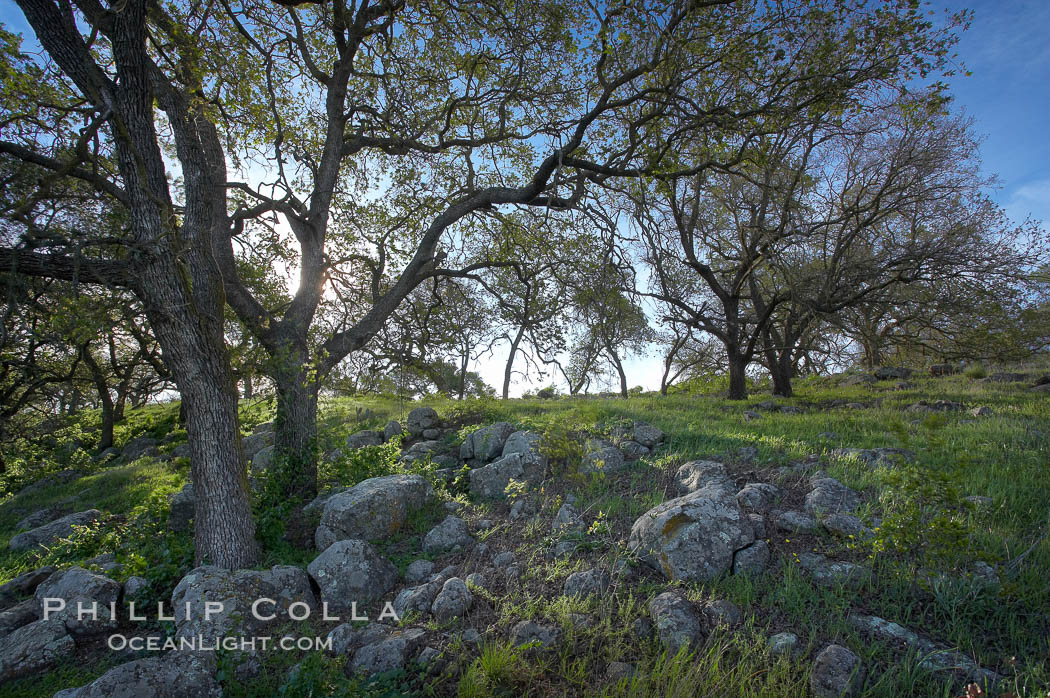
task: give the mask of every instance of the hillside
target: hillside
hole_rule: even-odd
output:
[[[319,449],[326,492],[303,512],[280,496],[281,464],[271,462],[270,402],[242,402],[241,413],[264,555],[259,573],[193,570],[189,461],[175,403],[131,411],[116,432],[117,447],[97,458],[90,451],[96,413],[42,424],[21,440],[19,459],[9,460],[0,520],[0,696],[43,696],[100,681],[72,695],[105,695],[128,682],[127,661],[149,659],[138,681],[201,681],[203,696],[219,687],[226,696],[396,695],[957,696],[976,678],[994,695],[1042,696],[1050,687],[1050,396],[1042,370],[1016,375],[815,378],[799,381],[795,398],[774,400],[760,393],[741,403],[710,395],[402,402],[382,399],[330,399],[322,406]],[[255,635],[324,638],[332,631],[333,648],[204,652],[202,660],[106,647],[111,636]],[[208,598],[254,598],[260,595],[307,603],[309,619],[262,622],[226,614],[216,620],[157,620],[156,605]],[[39,619],[41,598],[64,588],[80,598],[117,601],[117,618],[92,622],[67,616],[56,631]],[[316,608],[323,600],[335,611],[360,598],[371,621],[325,621]],[[402,615],[400,625],[374,622],[387,600]],[[148,620],[129,621],[125,604],[134,598]],[[377,477],[366,496],[349,487]],[[393,419],[407,432],[393,439]]]

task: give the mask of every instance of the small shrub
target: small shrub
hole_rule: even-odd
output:
[[[981,364],[976,364],[966,368],[964,372],[965,376],[972,379],[981,379],[987,376],[986,368]]]

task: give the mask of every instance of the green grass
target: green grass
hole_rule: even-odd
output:
[[[417,404],[429,404],[460,430],[450,445],[479,425],[501,420],[545,433],[554,444],[556,477],[531,496],[542,505],[541,518],[497,527],[483,536],[493,550],[514,549],[524,576],[502,594],[479,594],[492,609],[479,622],[486,638],[481,651],[447,645],[446,660],[455,670],[429,677],[414,670],[364,683],[342,676],[342,662],[318,656],[267,658],[260,678],[247,682],[223,679],[229,695],[418,694],[477,696],[538,695],[648,696],[653,695],[785,696],[806,694],[810,659],[828,642],[843,643],[861,654],[870,673],[864,696],[958,696],[957,683],[919,667],[919,657],[861,638],[845,619],[850,611],[880,615],[962,651],[983,665],[1007,673],[1013,657],[1018,670],[1009,687],[1020,695],[1044,695],[1050,684],[1050,589],[1050,397],[1013,384],[984,383],[961,375],[938,379],[915,377],[911,388],[895,391],[893,382],[844,388],[825,378],[799,381],[795,398],[775,402],[806,408],[804,415],[762,411],[760,420],[745,421],[743,412],[770,398],[759,394],[744,403],[729,403],[713,395],[645,395],[622,399],[492,400],[402,402],[383,398],[328,399],[321,407],[320,443],[325,452],[342,444],[348,434],[403,418]],[[631,635],[632,622],[647,615],[647,600],[669,586],[652,574],[598,599],[570,600],[557,595],[567,575],[624,556],[631,521],[674,493],[667,485],[677,466],[690,459],[723,458],[737,471],[761,471],[819,454],[822,469],[865,494],[865,516],[882,515],[891,478],[889,470],[826,457],[833,448],[907,447],[918,452],[920,467],[945,475],[960,494],[992,497],[992,506],[955,512],[967,535],[953,554],[958,568],[975,559],[1001,565],[1036,545],[997,590],[980,590],[956,573],[935,584],[915,584],[915,569],[932,561],[844,545],[824,535],[806,541],[823,553],[861,560],[873,554],[874,581],[859,589],[817,587],[793,564],[792,545],[770,536],[781,569],[758,578],[730,577],[682,587],[693,600],[730,599],[746,610],[742,629],[716,633],[690,656],[667,657],[656,642]],[[13,554],[6,548],[18,520],[34,510],[61,503],[72,511],[92,508],[161,526],[166,498],[188,480],[187,462],[144,461],[113,468],[98,467],[72,442],[87,439],[94,416],[87,412],[44,445],[26,442],[7,479],[12,490],[41,475],[71,467],[85,474],[76,481],[0,500],[0,582],[47,561],[70,564],[107,550],[116,551],[127,570],[154,570],[155,594],[162,599],[193,562],[186,554],[189,538],[162,536],[150,544],[129,529],[116,536],[91,531],[48,552]],[[577,474],[569,440],[574,433],[599,430],[622,418],[648,421],[669,435],[659,453],[612,477]],[[605,524],[579,536],[586,544],[580,556],[547,560],[542,549],[553,540],[549,519],[570,492],[588,524],[600,517]],[[507,627],[522,618],[558,625],[565,641],[557,651],[536,654],[512,648],[504,640]],[[101,663],[90,667],[67,665],[45,676],[13,683],[11,695],[49,695],[61,687],[82,684],[109,667]],[[446,514],[439,506],[417,513],[405,534],[380,546],[402,569],[417,556],[421,536]],[[118,443],[146,433],[162,438],[174,425],[175,405],[161,405],[131,412],[118,431]],[[948,413],[935,433],[913,422],[923,417],[901,409],[921,399],[990,406],[993,416],[973,418],[966,411]],[[768,635],[788,629],[800,636],[804,651],[799,661],[769,658],[765,642]],[[343,462],[332,465],[330,475],[351,479],[394,467],[389,459],[367,463]],[[265,564],[305,564],[314,553],[276,545],[268,550]],[[463,517],[503,522],[507,503],[471,502]],[[257,400],[242,406],[245,432],[271,416],[272,402]],[[636,664],[635,678],[614,685],[602,678],[612,660]],[[754,465],[737,463],[736,452],[752,445],[759,450]],[[868,404],[865,410],[828,407],[833,400]],[[299,678],[289,681],[288,669],[303,660]],[[185,440],[177,431],[165,451]],[[585,627],[576,625],[578,613],[592,619]]]

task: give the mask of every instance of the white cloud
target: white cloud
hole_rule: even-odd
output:
[[[1025,183],[1014,190],[1010,195],[1005,207],[1008,214],[1012,219],[1019,222],[1029,218],[1040,221],[1045,225],[1050,225],[1050,177]]]

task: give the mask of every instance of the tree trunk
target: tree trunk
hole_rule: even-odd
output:
[[[251,374],[246,374],[243,380],[244,385],[243,392],[243,397],[248,400],[252,399],[253,395],[253,383]]]
[[[186,381],[180,386],[187,417],[186,426],[190,448],[195,500],[194,536],[196,564],[213,564],[228,570],[255,566],[259,554],[251,508],[251,498],[237,416],[237,394],[231,375],[227,381],[219,380],[214,367],[201,360],[206,373],[198,380]]]
[[[626,376],[621,362],[617,354],[607,343],[606,350],[617,371],[620,383],[620,389],[621,397],[625,399],[628,398],[628,389]]]
[[[505,401],[509,396],[509,390],[513,369],[513,363],[520,343],[523,337],[525,329],[523,325],[519,330],[514,339],[512,344],[505,368],[504,385],[503,383],[502,397]]]
[[[791,350],[785,350],[783,346],[778,346],[770,332],[766,331],[763,335],[763,353],[766,365],[773,383],[773,395],[783,397],[792,397],[791,375],[792,371]]]
[[[99,398],[101,417],[101,430],[98,451],[102,452],[113,445],[114,433],[114,426],[116,419],[114,405],[105,377],[99,365],[91,354],[88,346],[84,346],[81,350],[81,356],[84,362],[88,367]]]
[[[130,383],[130,379],[126,378],[120,382],[117,388],[117,399],[114,403],[113,408],[113,413],[114,421],[118,423],[124,421],[125,410],[128,398]]]
[[[728,399],[733,400],[746,400],[748,396],[746,370],[749,361],[748,357],[735,351],[728,351],[729,377],[729,384]]]
[[[304,355],[290,360],[275,378],[277,389],[277,403],[274,423],[275,439],[275,464],[270,467],[283,469],[286,479],[281,489],[291,497],[298,497],[304,504],[317,496],[317,409],[320,384],[318,380],[307,375]]]
[[[462,401],[465,397],[467,373],[470,357],[470,349],[469,345],[464,345],[464,353],[461,358],[460,375],[458,390],[458,400]]]
[[[793,393],[791,382],[792,373],[792,369],[790,353],[786,354],[782,353],[778,356],[776,356],[770,365],[770,372],[773,383],[773,394],[777,396],[786,397],[791,397]]]

